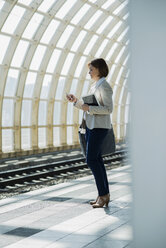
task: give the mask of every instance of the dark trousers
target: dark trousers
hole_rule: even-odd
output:
[[[104,139],[109,129],[95,128],[91,130],[87,128],[86,129],[86,144],[87,142],[86,151],[86,161],[88,166],[91,170],[94,176],[98,192],[98,195],[101,196],[105,195],[109,193],[109,189],[107,176],[106,171],[103,160],[101,154],[101,146]]]

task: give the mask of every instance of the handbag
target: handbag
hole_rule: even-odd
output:
[[[115,138],[113,127],[110,130],[109,128],[106,136],[103,141],[101,149],[102,156],[105,156],[114,153],[116,149]],[[81,150],[83,154],[84,157],[86,157],[86,137],[85,139],[86,131],[86,123],[84,119],[83,120],[79,128],[78,135],[79,135],[79,139]]]
[[[109,128],[106,136],[107,137],[105,137],[103,142],[102,145],[102,155],[106,156],[107,155],[114,153],[116,149],[115,138],[113,127],[110,130]]]
[[[84,157],[86,157],[86,137],[85,139],[86,131],[86,123],[84,119],[83,118],[81,125],[79,127],[78,133],[79,139],[81,150],[83,154]]]

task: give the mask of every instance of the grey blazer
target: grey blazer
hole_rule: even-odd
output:
[[[85,117],[86,124],[89,129],[98,128],[104,128],[108,129],[112,128],[110,116],[111,112],[112,114],[113,107],[112,96],[113,92],[111,87],[105,79],[96,87],[94,94],[99,104],[99,106],[89,106],[89,111],[85,113]],[[79,109],[81,109],[81,104],[82,106],[83,102],[82,100],[79,100],[73,105]]]

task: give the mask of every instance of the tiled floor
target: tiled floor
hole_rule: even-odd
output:
[[[116,248],[129,247],[132,237],[132,232],[130,222],[130,206],[131,200],[130,183],[130,172],[131,168],[128,164],[124,166],[108,171],[108,176],[110,184],[111,201],[108,208],[93,209],[87,202],[96,197],[96,190],[93,178],[92,176],[85,177],[68,182],[45,188],[9,198],[0,201],[0,247],[15,248],[40,248],[44,247],[51,248],[79,248],[83,247],[92,248]]]

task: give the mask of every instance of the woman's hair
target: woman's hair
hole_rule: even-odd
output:
[[[107,76],[109,72],[108,66],[107,65],[104,59],[100,58],[96,59],[95,59],[91,61],[88,65],[89,66],[91,65],[99,70],[99,75],[100,79],[102,77],[107,77]]]

